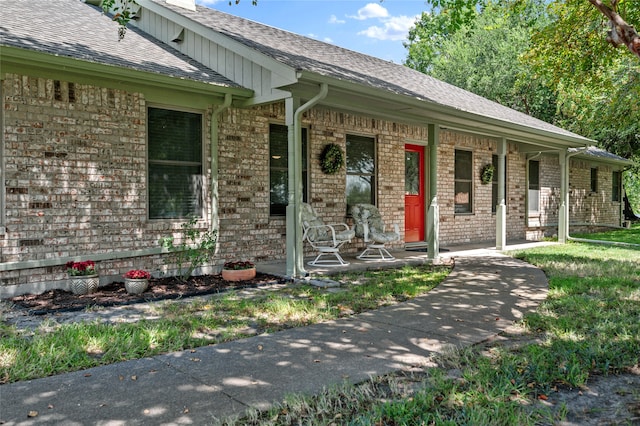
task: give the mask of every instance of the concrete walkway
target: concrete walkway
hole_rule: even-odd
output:
[[[356,383],[378,375],[429,363],[431,356],[450,347],[461,347],[481,342],[494,336],[534,309],[547,296],[548,282],[543,272],[526,263],[497,254],[457,258],[453,273],[427,295],[407,302],[339,320],[241,340],[29,381],[0,385],[0,425],[50,424],[81,425],[151,425],[208,424],[217,418],[243,413],[249,407],[264,409],[291,393],[315,394],[325,388],[346,381]],[[34,410],[38,417],[27,417]]]

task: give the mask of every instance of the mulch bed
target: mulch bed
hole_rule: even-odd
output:
[[[266,274],[257,273],[254,279],[236,282],[223,280],[221,275],[207,275],[192,277],[186,282],[181,281],[174,277],[168,277],[149,280],[149,287],[144,293],[137,295],[127,293],[123,282],[115,282],[98,288],[97,292],[86,295],[76,295],[71,292],[58,289],[48,291],[41,294],[30,294],[4,299],[18,308],[26,310],[33,315],[44,315],[57,312],[79,311],[94,306],[106,307],[170,299],[174,299],[219,293],[236,289],[249,288],[287,282],[284,278]]]

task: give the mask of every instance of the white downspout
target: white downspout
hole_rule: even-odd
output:
[[[210,120],[210,154],[211,158],[210,165],[210,193],[211,197],[210,224],[210,230],[219,229],[219,216],[218,212],[219,196],[218,178],[219,170],[218,154],[219,148],[219,135],[218,120],[221,115],[232,104],[232,94],[225,94],[224,102],[219,106],[212,109]]]
[[[328,83],[322,83],[320,87],[320,92],[315,96],[303,105],[296,109],[293,115],[293,136],[288,138],[289,145],[288,150],[288,203],[286,211],[286,226],[287,276],[294,278],[304,277],[308,274],[304,268],[302,232],[301,223],[302,180],[301,117],[303,113],[326,97],[328,90]]]

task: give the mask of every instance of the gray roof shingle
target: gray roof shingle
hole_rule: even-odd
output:
[[[0,9],[2,13],[0,24],[0,45],[16,47],[89,62],[116,66],[226,87],[239,87],[237,84],[172,48],[132,28],[128,29],[124,39],[118,42],[117,24],[103,14],[101,10],[77,0],[48,0],[44,1],[24,0],[0,0]]]
[[[153,1],[194,21],[239,42],[295,69],[352,82],[440,105],[480,116],[535,129],[539,129],[567,137],[590,141],[581,136],[514,110],[404,66],[276,28],[198,5],[195,12],[171,5],[161,0]]]
[[[581,153],[577,156],[584,157],[588,157],[601,160],[605,160],[611,162],[630,164],[633,164],[633,162],[622,157],[595,146],[588,146],[585,150],[574,148],[569,148],[568,151],[570,153]]]

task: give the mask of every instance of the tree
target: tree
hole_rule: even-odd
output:
[[[626,22],[617,12],[618,6],[626,6],[624,0],[611,0],[608,5],[604,2],[600,0],[589,0],[597,9],[601,13],[609,20],[610,30],[607,36],[607,41],[615,47],[624,45],[628,48],[630,52],[634,54],[640,58],[640,37],[634,27]]]
[[[594,8],[607,19],[610,29],[604,38],[614,47],[625,45],[631,53],[640,58],[640,37],[633,25],[627,22],[637,22],[637,14],[640,7],[638,0],[556,0],[549,3],[554,4],[569,4],[573,7],[583,5]],[[450,15],[451,28],[455,29],[473,20],[474,11],[485,7],[492,0],[425,0],[426,4],[432,6],[434,13],[444,13]],[[516,3],[526,3],[526,0],[516,0]]]
[[[404,45],[408,48],[406,65],[507,106],[547,121],[553,121],[555,113],[555,96],[542,78],[533,73],[531,67],[520,60],[520,55],[528,49],[532,33],[546,22],[543,1],[500,1],[495,3],[489,3],[482,9],[467,17],[460,25],[451,21],[452,15],[448,13],[423,14],[422,18],[410,32],[410,41]]]

